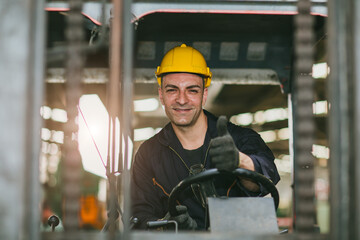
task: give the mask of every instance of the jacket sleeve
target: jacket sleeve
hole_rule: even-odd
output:
[[[147,154],[140,148],[135,157],[134,162],[132,167],[131,186],[132,213],[133,218],[138,218],[139,222],[134,228],[137,229],[146,229],[146,222],[151,221],[157,220],[165,216],[164,212],[165,211],[163,202],[158,195],[153,182],[154,172],[151,166],[150,156],[145,157]]]
[[[254,131],[250,129],[246,129],[248,130],[246,134],[241,136],[236,142],[236,144],[239,150],[250,157],[253,161],[255,169],[255,171],[262,174],[271,180],[276,185],[280,179],[276,166],[274,162],[274,156],[272,152],[262,139],[259,134]],[[261,187],[262,194],[266,194],[265,193],[262,187]]]

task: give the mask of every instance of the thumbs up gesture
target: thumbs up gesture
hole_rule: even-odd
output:
[[[231,171],[235,169],[239,166],[239,152],[232,138],[227,129],[227,118],[224,116],[220,116],[217,122],[218,137],[211,140],[210,145],[209,155],[213,163],[217,169],[222,170]]]

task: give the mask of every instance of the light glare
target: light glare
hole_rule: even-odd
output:
[[[79,115],[78,119],[79,125],[79,150],[82,157],[82,162],[85,170],[99,176],[106,178],[106,172],[102,162],[102,160],[106,162],[108,139],[108,128],[109,122],[108,114],[105,107],[97,94],[91,94],[89,95],[84,95],[80,98],[79,107]]]

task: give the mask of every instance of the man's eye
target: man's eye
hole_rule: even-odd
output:
[[[174,89],[167,89],[166,92],[174,92],[176,90]]]
[[[196,90],[190,90],[191,93],[198,93],[200,91]]]

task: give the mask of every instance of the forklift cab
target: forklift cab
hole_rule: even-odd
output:
[[[225,2],[221,5],[213,2],[199,3],[178,2],[173,4],[163,2],[157,3],[134,1],[131,5],[131,26],[127,29],[116,23],[116,5],[104,5],[105,14],[109,20],[109,30],[113,33],[112,45],[87,54],[85,65],[87,72],[85,78],[91,79],[83,87],[84,93],[91,94],[96,93],[109,111],[118,103],[109,103],[111,92],[112,70],[116,64],[123,64],[123,74],[120,78],[132,77],[128,84],[132,84],[131,90],[122,90],[127,86],[124,82],[119,93],[120,109],[124,107],[126,95],[140,101],[145,98],[157,98],[157,84],[154,73],[162,58],[168,50],[183,43],[200,51],[204,56],[214,76],[209,91],[209,98],[205,108],[217,115],[225,115],[237,124],[243,124],[235,119],[250,112],[255,120],[256,113],[266,109],[283,107],[289,111],[287,116],[278,126],[256,126],[260,132],[272,128],[281,128],[292,125],[294,104],[293,65],[295,57],[294,47],[294,19],[297,9],[295,3],[277,4],[275,12],[273,3],[260,3],[256,4]],[[239,169],[230,174],[253,179],[267,189],[272,198],[228,198],[224,197],[207,199],[210,228],[211,233],[233,233],[249,235],[258,235],[277,234],[283,229],[279,229],[276,213],[280,200],[278,190],[271,181],[259,174]],[[136,139],[136,131],[132,136],[131,129],[142,129],[146,128],[157,129],[165,125],[168,121],[162,109],[151,112],[135,111],[132,117],[133,124],[127,130],[130,137]],[[318,61],[322,61],[321,48],[323,44],[325,21],[327,10],[324,4],[316,3],[312,10],[316,43],[316,49],[320,49],[316,56]],[[169,211],[175,213],[176,200],[180,192],[194,183],[203,181],[224,173],[213,169],[183,180],[172,191],[169,201]],[[46,7],[50,15],[48,47],[54,49],[59,41],[53,26],[66,17],[66,8],[56,8],[57,4],[50,4]],[[95,42],[107,33],[101,31],[101,19],[92,16],[90,12],[84,15],[87,41]],[[278,157],[289,151],[293,144],[290,140],[285,142],[285,147],[270,143],[270,147]],[[57,70],[63,64],[51,59],[49,65],[48,73],[51,80],[59,78]],[[147,222],[149,229],[154,229],[175,223],[170,221]],[[109,183],[109,188],[120,196],[124,194],[113,183]],[[121,50],[120,59],[114,66],[114,60],[111,55]],[[118,163],[117,172],[121,172],[129,163]],[[110,222],[116,220],[109,217],[103,230],[108,230]],[[129,124],[130,119],[121,116],[119,120]],[[117,45],[123,45],[128,40],[127,48],[122,50]],[[129,223],[130,228],[138,222],[136,218]],[[134,143],[134,150],[141,144],[142,140]],[[101,78],[100,74],[109,75],[108,79]],[[155,234],[149,233],[135,232],[135,234]],[[94,88],[94,79],[99,83]],[[124,36],[117,39],[113,36],[120,35]],[[129,95],[133,88],[134,96]],[[294,130],[289,128],[290,136]],[[293,155],[286,153],[293,160]],[[90,3],[86,9],[91,9]],[[112,16],[106,15],[112,11]]]
[[[270,194],[271,198],[207,198],[210,223],[209,232],[179,232],[175,235],[171,232],[160,233],[156,231],[131,231],[131,226],[136,223],[136,218],[131,220],[130,175],[132,155],[144,139],[134,130],[149,129],[154,133],[168,122],[160,106],[153,111],[133,111],[133,101],[156,98],[157,85],[154,73],[164,54],[173,47],[184,43],[197,49],[202,53],[213,73],[213,82],[209,90],[209,99],[205,108],[217,115],[225,115],[235,123],[250,126],[251,122],[263,123],[254,127],[265,136],[280,136],[280,130],[287,128],[288,137],[279,140],[286,140],[277,145],[269,141],[269,145],[277,157],[285,155],[288,162],[295,165],[288,167],[287,177],[293,190],[292,214],[293,218],[288,226],[297,227],[306,234],[313,233],[314,217],[313,193],[312,164],[298,159],[311,159],[309,147],[313,139],[308,137],[314,127],[309,120],[308,108],[302,98],[311,97],[310,87],[297,85],[295,79],[309,76],[308,59],[299,64],[297,60],[314,54],[316,63],[324,60],[325,23],[327,15],[326,1],[314,1],[309,15],[306,11],[299,11],[300,20],[296,21],[297,7],[295,1],[154,1],[116,1],[112,4],[102,4],[86,3],[84,9],[96,9],[97,13],[105,10],[106,19],[103,23],[98,15],[84,14],[85,22],[79,24],[85,31],[85,39],[90,45],[79,47],[71,36],[64,37],[64,27],[59,31],[56,26],[65,26],[64,19],[69,18],[68,34],[77,37],[79,7],[76,3],[48,2],[45,8],[48,14],[47,62],[43,63],[46,68],[46,102],[52,109],[66,107],[69,125],[81,120],[81,112],[78,108],[79,90],[83,90],[82,94],[96,94],[109,112],[108,143],[108,158],[100,157],[105,168],[104,175],[109,179],[105,186],[107,211],[102,232],[76,232],[79,228],[78,209],[87,211],[79,189],[79,170],[82,166],[75,139],[72,134],[78,128],[71,126],[49,123],[42,112],[42,119],[33,118],[26,126],[32,129],[41,128],[33,122],[43,121],[51,134],[64,130],[64,142],[60,143],[62,152],[63,195],[63,202],[65,233],[41,233],[41,239],[65,238],[76,236],[80,238],[100,239],[121,237],[125,239],[205,239],[269,239],[278,238],[280,232],[276,210],[281,203],[282,194],[271,181],[259,174],[241,169],[226,173],[211,169],[185,179],[174,188],[169,199],[169,211],[174,211],[178,194],[190,185],[223,174],[232,174],[237,177],[250,178],[264,186]],[[38,158],[25,164],[31,170],[12,185],[33,184],[25,195],[33,210],[37,208],[39,191],[36,184]],[[33,239],[37,239],[37,216],[24,208],[25,226],[21,233],[30,233]],[[271,132],[275,120],[264,121],[266,114],[270,116],[279,115],[279,107],[288,110],[288,116],[279,120],[278,129]],[[23,98],[18,101],[21,108],[33,103],[34,110],[44,100]],[[32,156],[39,144],[30,149],[33,139],[26,138],[28,132],[22,134],[28,145],[24,149]],[[301,48],[302,41],[295,41],[308,35],[315,44],[310,48]],[[162,224],[177,224],[172,222],[149,222],[149,227],[157,228]],[[0,227],[9,239],[16,235],[13,231]],[[309,22],[315,31],[297,32],[296,28],[308,30]],[[73,47],[69,52],[64,46],[65,38]],[[53,138],[49,138],[43,142],[49,142],[48,147],[53,146]],[[0,200],[6,211],[10,203]],[[52,159],[51,150],[45,150],[48,157]],[[317,86],[324,95],[324,86]],[[38,71],[34,81],[42,74]],[[89,185],[89,177],[83,183]],[[111,33],[104,31],[99,29],[109,29]],[[33,93],[28,96],[42,96]],[[304,99],[309,106],[310,99]],[[95,146],[97,139],[91,139]],[[49,186],[54,183],[50,177]],[[87,59],[81,58],[85,52]],[[270,107],[276,110],[267,112]]]

